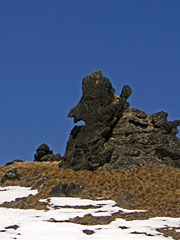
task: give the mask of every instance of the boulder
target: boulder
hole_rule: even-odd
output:
[[[43,145],[40,145],[36,151],[36,154],[34,156],[34,161],[40,162],[47,161],[52,161],[50,162],[57,161],[61,161],[62,158],[60,154],[53,154],[53,151],[51,150],[50,149],[46,144],[41,144]]]
[[[177,127],[180,126],[180,120],[172,121],[167,120],[168,114],[162,111],[151,115],[137,109],[129,109],[130,105],[127,101],[132,92],[131,88],[126,84],[122,89],[120,96],[114,96],[115,91],[109,79],[103,76],[102,71],[96,71],[84,78],[82,84],[82,97],[77,105],[69,112],[68,116],[74,119],[75,123],[81,120],[86,124],[81,126],[75,126],[72,130],[66,148],[65,154],[59,165],[62,168],[71,168],[74,170],[93,170],[105,168],[109,168],[129,170],[141,166],[145,166],[155,164],[164,164],[175,167],[180,167],[180,139],[175,136],[178,132]]]
[[[12,169],[8,171],[2,176],[1,180],[1,184],[5,183],[7,180],[11,180],[12,181],[16,180],[20,180],[20,174],[18,173],[16,168],[15,168],[13,169]]]
[[[16,230],[20,227],[17,225],[13,225],[5,227],[5,229],[12,229]]]
[[[17,159],[6,163],[5,166],[9,166],[14,164],[17,163],[22,163],[24,161],[22,160]]]
[[[70,184],[59,184],[51,188],[49,195],[51,197],[58,197],[62,195],[65,195],[65,197],[71,197],[78,194],[80,192],[84,189],[84,186],[82,186],[78,184],[72,183],[68,183]]]

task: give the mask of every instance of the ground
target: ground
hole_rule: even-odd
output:
[[[82,191],[72,196],[84,199],[96,200],[99,198],[107,200],[114,200],[117,206],[126,209],[147,210],[144,211],[128,213],[116,212],[109,216],[94,216],[90,214],[80,217],[76,217],[68,220],[68,222],[88,225],[109,224],[119,218],[122,218],[129,221],[132,220],[140,220],[158,217],[163,217],[180,218],[180,169],[170,167],[162,165],[156,166],[142,167],[129,171],[116,171],[112,169],[107,170],[85,171],[74,171],[69,169],[65,170],[59,169],[57,162],[26,162],[22,163],[16,163],[7,167],[3,166],[0,166],[0,178],[7,172],[15,168],[20,178],[12,181],[8,180],[1,184],[1,187],[16,186],[30,187],[38,190],[38,194],[32,196],[32,194],[25,198],[14,201],[1,203],[0,207],[13,208],[47,210],[48,208],[48,201],[38,201],[41,199],[47,199],[52,188],[58,184],[67,183],[74,183],[84,187]],[[158,230],[166,236],[171,236],[176,240],[180,239],[180,232],[177,231],[177,228],[167,227]],[[88,208],[88,205],[83,207]],[[89,206],[91,208],[96,208],[91,206]]]

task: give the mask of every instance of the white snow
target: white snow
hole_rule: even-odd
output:
[[[15,200],[17,198],[26,197],[31,194],[34,195],[35,195],[39,192],[36,190],[31,190],[31,188],[22,187],[16,186],[10,186],[6,187],[3,187],[5,188],[0,187],[0,204],[1,204],[6,201],[9,202]]]
[[[134,211],[123,209],[116,206],[114,201],[110,200],[98,200],[94,201],[86,199],[72,198],[51,198],[40,200],[43,201],[48,201],[49,207],[49,211],[29,209],[31,210],[0,208],[0,240],[8,240],[12,239],[23,240],[37,240],[41,239],[46,240],[57,240],[61,239],[66,240],[117,240],[121,239],[126,240],[144,240],[148,239],[157,240],[173,239],[170,237],[165,237],[155,229],[169,226],[167,227],[180,227],[180,218],[169,218],[161,217],[151,218],[147,220],[137,220],[129,221],[119,218],[107,225],[94,225],[90,226],[64,222],[63,221],[79,216],[82,217],[87,214],[90,214],[94,216],[109,216],[113,213],[119,211],[126,213],[134,212]],[[37,193],[37,191],[29,188],[13,187],[7,187],[5,188],[0,188],[0,202],[6,201],[10,201],[18,197],[22,197]],[[95,234],[89,235],[85,234],[82,230],[93,230]],[[6,229],[7,226],[18,225],[18,229]],[[83,209],[82,206],[95,206],[96,208]],[[153,236],[148,236],[147,234],[151,234]],[[6,191],[2,190],[6,189]]]

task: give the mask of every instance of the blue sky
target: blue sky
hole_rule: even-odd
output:
[[[36,149],[41,143],[47,143],[54,152],[64,154],[66,144],[70,131],[74,125],[73,120],[67,117],[69,110],[76,105],[81,96],[81,79],[95,70],[101,69],[104,75],[110,79],[118,96],[123,85],[127,84],[132,87],[133,93],[129,100],[132,108],[137,108],[148,113],[154,113],[162,110],[168,112],[170,120],[180,119],[180,112],[179,107],[180,97],[179,93],[180,87],[180,33],[179,29],[180,21],[180,0],[153,0],[149,1],[139,0],[93,0],[89,1],[81,0],[33,0],[29,1],[19,0],[0,1],[0,110],[1,114],[0,121],[0,164],[16,159],[32,160]]]

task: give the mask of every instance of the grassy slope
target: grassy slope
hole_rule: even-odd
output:
[[[94,199],[98,197],[109,198],[115,200],[119,197],[123,197],[130,193],[134,196],[132,199],[124,203],[121,207],[129,209],[146,209],[147,211],[143,213],[125,214],[118,213],[111,217],[101,218],[86,216],[82,219],[74,219],[73,222],[81,223],[85,222],[89,224],[106,223],[110,222],[117,217],[122,217],[128,220],[135,219],[143,219],[157,216],[180,217],[180,169],[177,169],[161,165],[148,167],[143,167],[129,171],[100,170],[92,172],[86,171],[81,171],[63,170],[58,168],[58,163],[54,163],[46,162],[42,163],[34,162],[25,162],[23,163],[16,163],[13,165],[5,167],[0,165],[0,179],[8,170],[16,168],[21,177],[20,180],[12,181],[6,181],[4,185],[1,186],[15,185],[32,187],[38,189],[39,191],[38,195],[28,197],[24,200],[16,201],[9,203],[5,203],[0,206],[7,207],[16,207],[25,209],[29,208],[46,209],[46,204],[38,201],[40,199],[47,198],[51,188],[57,184],[62,183],[76,183],[85,186],[85,189],[75,197]],[[166,229],[162,230],[176,239],[180,239],[180,234],[179,234],[172,230]]]

